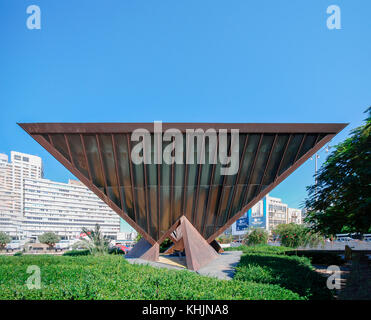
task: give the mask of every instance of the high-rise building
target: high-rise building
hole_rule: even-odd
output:
[[[100,225],[102,233],[110,238],[115,239],[120,229],[120,217],[92,192],[80,182],[76,180],[71,180],[67,183],[54,182],[46,179],[24,179],[24,214],[22,222],[22,228],[27,238],[35,238],[45,232],[53,232],[66,239],[71,239],[78,238],[83,227],[93,229],[96,223]]]
[[[266,230],[270,233],[277,225],[282,224],[291,223],[302,224],[301,209],[290,208],[279,198],[272,197],[267,194],[263,199],[258,202],[239,219],[232,225],[232,235],[241,235],[246,233],[251,228],[262,228]]]
[[[283,203],[281,199],[279,198],[270,197],[268,194],[265,198],[266,198],[268,215],[268,231],[269,231],[273,230],[276,226],[280,224],[284,224],[288,223],[288,205]]]
[[[0,154],[0,231],[4,231],[14,238],[22,235],[21,223],[23,214],[23,182],[25,178],[31,178],[35,179],[42,178],[43,174],[43,170],[41,158],[36,156],[13,151],[11,153],[11,160],[9,163],[7,154]]]
[[[120,217],[92,192],[80,182],[76,180],[71,180],[66,184],[43,179],[43,167],[41,158],[37,156],[11,151],[11,162],[6,154],[0,154],[0,230],[15,238],[35,238],[45,232],[55,232],[63,238],[74,238],[79,236],[82,227],[93,228],[98,222],[103,233],[110,238],[115,239],[120,229]]]

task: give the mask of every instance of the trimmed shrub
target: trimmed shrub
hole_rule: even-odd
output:
[[[63,253],[63,256],[83,256],[90,255],[90,251],[87,249],[83,249],[85,250],[70,250]]]
[[[108,251],[109,254],[121,255],[125,255],[125,252],[119,248],[115,247],[113,248],[109,248]]]
[[[332,299],[332,294],[326,285],[326,279],[316,272],[311,265],[309,258],[303,257],[261,253],[259,254],[244,254],[241,259],[236,269],[236,273],[234,279],[249,282],[275,284],[298,294],[306,299],[323,300]]]
[[[82,256],[78,257],[38,255],[34,256],[30,255],[18,257],[0,257],[0,299],[48,299],[62,300],[71,299],[75,300],[106,299],[112,300],[121,299],[160,300],[167,299],[214,300],[239,299],[255,300],[260,299],[273,300],[294,299],[299,300],[304,299],[299,294],[275,284],[257,283],[240,280],[223,280],[202,276],[192,272],[160,269],[145,265],[132,265],[120,256],[113,255],[99,256]],[[26,271],[29,265],[38,265],[42,271],[41,290],[30,290],[24,285],[29,275]]]
[[[290,251],[292,252],[287,252],[287,255],[296,255],[302,257],[306,257],[310,259],[312,264],[334,265],[342,265],[345,263],[345,259],[342,258],[339,254],[330,252],[312,251]]]
[[[242,251],[245,253],[256,254],[254,253],[274,254],[280,254],[285,255],[288,251],[292,251],[293,249],[288,247],[278,246],[260,245],[252,246],[240,245],[242,246],[224,248],[225,251]]]

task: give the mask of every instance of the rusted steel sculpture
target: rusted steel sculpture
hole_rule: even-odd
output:
[[[159,253],[159,245],[168,237],[174,242],[174,249],[185,250],[188,268],[196,270],[215,258],[220,248],[215,239],[250,208],[335,136],[347,124],[249,124],[213,123],[163,123],[160,131],[151,123],[22,123],[21,127],[119,215],[144,237],[129,255],[157,261]],[[229,166],[237,166],[227,175],[223,169]],[[133,155],[142,141],[142,147],[133,160]],[[232,164],[232,155],[237,162]]]

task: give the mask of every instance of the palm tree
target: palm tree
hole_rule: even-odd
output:
[[[75,245],[77,246],[81,246],[89,250],[92,255],[103,255],[108,253],[108,249],[109,241],[102,233],[98,224],[96,224],[94,230],[91,230],[84,227],[82,229],[82,233],[84,233],[87,237],[88,238],[84,237],[85,238],[80,237],[80,241]]]

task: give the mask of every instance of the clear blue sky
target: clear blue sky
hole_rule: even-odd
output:
[[[371,0],[348,1],[234,0],[176,0],[140,1],[118,0],[105,1],[35,0],[0,0],[0,107],[0,153],[8,153],[12,150],[39,155],[44,161],[46,178],[64,182],[73,176],[19,127],[15,122],[151,122],[158,119],[167,122],[350,122],[348,128],[335,139],[333,144],[343,140],[351,129],[360,125],[365,117],[364,111],[371,103]],[[314,163],[309,160],[270,194],[279,197],[293,207],[298,207],[306,195],[305,186],[313,183]],[[342,30],[328,30],[326,26],[326,9],[332,3],[341,7]],[[41,7],[41,30],[26,29],[26,7],[32,3]],[[320,164],[325,158],[325,152],[321,152]]]

